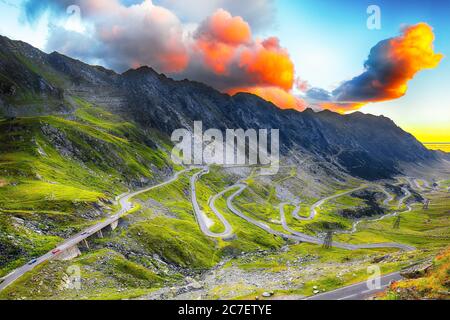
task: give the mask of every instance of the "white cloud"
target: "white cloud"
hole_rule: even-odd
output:
[[[231,13],[234,16],[242,16],[251,26],[253,31],[263,30],[269,28],[273,25],[275,17],[275,6],[273,0],[247,0],[244,2],[237,0],[189,0],[187,5],[187,1],[175,0],[155,0],[155,3],[159,4],[169,9],[179,16],[183,22],[199,22],[220,8],[224,9]]]

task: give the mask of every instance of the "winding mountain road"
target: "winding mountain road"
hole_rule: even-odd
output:
[[[292,213],[292,215],[295,219],[300,220],[303,218],[299,215],[299,213],[301,209],[301,204],[299,203],[297,204],[296,204],[294,209]]]
[[[400,208],[406,200],[407,199],[410,197],[411,197],[411,193],[407,188],[403,187],[400,189],[403,191],[404,195],[403,197],[399,199],[398,206],[398,208]]]
[[[289,239],[297,241],[311,243],[321,245],[323,244],[323,240],[319,238],[295,231],[289,227],[286,221],[284,210],[285,203],[280,205],[280,214],[283,227],[288,233],[284,233],[273,229],[264,223],[263,223],[244,214],[233,205],[233,200],[243,192],[247,187],[249,186],[243,183],[239,183],[232,186],[223,191],[225,193],[237,188],[239,189],[227,198],[227,206],[230,211],[241,218],[267,232],[274,235],[279,236],[285,239]],[[333,242],[331,246],[335,247],[350,250],[380,248],[397,248],[406,251],[412,251],[416,248],[407,245],[396,243],[384,243],[364,244],[358,245],[335,242]],[[330,197],[335,198],[336,196]]]
[[[191,187],[191,199],[195,215],[198,223],[202,232],[207,236],[215,238],[226,238],[232,236],[232,228],[229,222],[225,218],[217,209],[215,206],[215,201],[225,193],[227,192],[225,190],[215,196],[209,200],[209,206],[213,212],[223,225],[225,229],[223,232],[219,233],[211,232],[210,227],[213,223],[200,208],[197,198],[196,183],[200,177],[209,173],[209,168],[204,168],[203,170],[197,173],[192,176],[190,181]]]
[[[394,200],[394,196],[388,192],[385,188],[379,185],[376,186],[386,195],[386,199],[383,201],[383,205],[388,206],[390,202],[392,202]]]
[[[362,219],[354,222],[351,231],[341,231],[335,233],[339,234],[352,234],[356,232],[359,224],[366,221],[370,222],[374,222],[383,220],[389,217],[397,216],[400,213],[410,212],[412,209],[411,205],[406,204],[407,207],[405,211],[400,212],[396,212],[389,214],[384,215],[378,218],[372,219]],[[378,188],[386,195],[386,199],[382,203],[387,206],[393,199],[394,201],[394,196],[388,192],[385,188],[380,185],[373,185]],[[404,195],[399,201],[398,207],[401,207],[404,201],[412,195],[407,188],[403,188]],[[295,210],[292,214],[295,218],[301,220],[305,220],[305,218],[301,219],[298,218],[298,211],[296,214]],[[296,210],[299,208],[297,206]],[[320,205],[324,203],[322,202]],[[339,194],[344,195],[345,194]],[[320,202],[323,200],[319,201]]]
[[[311,206],[310,212],[310,216],[307,218],[302,218],[299,220],[313,220],[317,214],[317,210],[316,209],[321,206],[327,201],[338,198],[342,196],[350,194],[357,191],[365,189],[369,187],[369,185],[363,185],[359,187],[348,191],[331,196],[322,199],[317,202]]]
[[[32,260],[27,264],[15,270],[1,279],[0,287],[0,291],[4,289],[26,273],[32,270],[39,265],[54,258],[64,251],[80,243],[89,237],[116,222],[134,207],[130,202],[130,200],[138,195],[152,190],[169,184],[177,180],[181,174],[191,170],[192,169],[186,169],[176,173],[173,177],[166,181],[156,185],[133,192],[125,193],[117,197],[117,201],[120,206],[120,210],[114,215],[80,232],[66,240],[57,247],[51,251],[34,260]]]
[[[276,230],[274,230],[264,223],[250,217],[244,214],[240,211],[233,205],[233,201],[235,197],[239,196],[248,186],[244,183],[240,183],[232,186],[223,191],[226,193],[234,189],[239,188],[232,195],[227,198],[227,206],[230,211],[241,218],[254,225],[271,234],[282,237],[284,239],[289,239],[299,241],[303,241],[299,237],[288,234],[283,233]]]
[[[233,200],[243,192],[248,186],[246,183],[240,182],[227,188],[210,199],[209,204],[210,208],[223,225],[225,230],[220,233],[211,232],[210,227],[213,223],[198,206],[197,196],[196,183],[200,177],[209,173],[209,168],[206,167],[192,176],[190,181],[191,185],[191,199],[195,214],[201,230],[207,236],[218,238],[226,238],[232,236],[232,226],[214,205],[216,201],[227,193],[237,188],[239,189],[227,198],[227,206],[229,210],[239,217],[271,234],[287,239],[321,245],[323,241],[322,239],[298,232],[290,228],[287,224],[284,209],[289,203],[284,203],[280,204],[280,213],[283,229],[289,233],[285,233],[272,229],[267,225],[244,214],[233,205]],[[138,195],[169,184],[176,181],[180,175],[193,169],[186,169],[176,173],[173,177],[166,181],[156,185],[133,192],[125,193],[116,198],[120,208],[116,214],[78,233],[65,241],[56,248],[40,257],[17,269],[1,279],[0,287],[0,291],[4,289],[23,275],[41,264],[55,257],[62,252],[80,243],[91,236],[117,221],[133,208],[130,200]],[[396,248],[407,251],[415,250],[414,247],[397,243],[386,243],[364,244],[359,245],[333,242],[332,246],[345,249],[352,250],[367,248]],[[298,215],[301,206],[298,204],[292,214],[296,219],[303,220],[313,220],[317,213],[317,208],[327,201],[367,188],[370,185],[364,185],[359,187],[345,192],[321,199],[311,207],[309,218],[303,218]],[[404,196],[399,201],[398,205],[400,208],[403,203],[411,194],[408,189],[403,187]],[[391,195],[385,192],[388,196],[384,203],[394,200]],[[376,220],[380,220],[399,213],[395,213],[381,217]],[[412,208],[408,206],[409,212]],[[354,227],[356,229],[357,222]]]
[[[283,228],[287,233],[272,229],[266,224],[250,217],[244,214],[233,205],[233,200],[241,194],[248,186],[242,179],[235,184],[227,188],[209,200],[209,205],[211,209],[225,227],[224,233],[215,233],[210,231],[208,223],[209,218],[200,209],[197,200],[195,184],[199,178],[209,172],[209,168],[205,168],[191,177],[191,185],[192,201],[195,214],[201,230],[206,235],[212,237],[227,237],[232,235],[232,227],[226,219],[215,206],[217,199],[223,196],[227,193],[237,188],[235,192],[227,198],[227,207],[231,212],[268,233],[288,239],[322,245],[323,241],[321,238],[308,235],[294,230],[289,227],[286,221],[284,207],[291,203],[282,203],[279,207],[281,221]],[[406,251],[412,251],[417,249],[408,245],[397,243],[350,244],[347,243],[333,242],[331,246],[335,247],[350,250],[378,248],[395,248]],[[371,185],[365,184],[361,186],[348,191],[324,198],[315,203],[311,208],[310,213],[310,217],[304,218],[299,216],[300,204],[297,205],[292,214],[297,220],[313,220],[317,213],[317,208],[327,201],[370,187]],[[405,194],[399,201],[399,207],[411,194],[406,188],[402,188]],[[383,188],[382,189],[387,197],[384,203],[387,204],[395,198]],[[363,221],[358,221],[354,224],[352,232],[355,232],[357,225]],[[384,216],[376,220],[380,220],[398,213]],[[410,212],[411,207],[407,206]]]
[[[398,243],[384,243],[362,244],[352,244],[337,242],[333,241],[331,245],[338,248],[350,250],[366,249],[381,248],[395,248],[400,249],[406,251],[413,251],[416,249],[411,246]],[[284,207],[290,203],[281,203],[279,207],[280,215],[283,228],[288,232],[298,237],[300,241],[316,244],[323,245],[323,240],[320,238],[301,233],[290,228],[287,223],[284,208]]]

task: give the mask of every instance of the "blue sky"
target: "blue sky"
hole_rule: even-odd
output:
[[[435,51],[446,55],[436,69],[420,71],[413,80],[409,82],[407,94],[402,98],[386,102],[373,103],[363,107],[361,111],[378,115],[382,114],[391,118],[404,129],[413,133],[423,141],[450,141],[450,91],[448,87],[450,80],[450,1],[396,1],[304,0],[298,1],[286,0],[275,0],[275,18],[272,25],[258,32],[257,36],[277,36],[281,41],[281,45],[289,50],[290,55],[295,64],[297,75],[312,86],[332,90],[345,80],[349,80],[363,72],[363,65],[372,47],[382,40],[398,35],[402,26],[425,22],[432,26],[436,37],[435,44]],[[33,25],[25,23],[21,14],[21,0],[0,0],[0,34],[25,41],[41,49],[45,49],[48,32],[48,16],[44,16]],[[368,16],[366,12],[368,5],[378,5],[381,10],[381,30],[370,30],[365,26]],[[130,3],[135,3],[140,1],[126,0]]]
[[[433,27],[436,36],[435,51],[446,55],[437,69],[422,71],[410,82],[408,92],[404,97],[392,101],[375,103],[364,107],[361,111],[378,115],[382,114],[391,118],[403,128],[414,133],[423,140],[432,141],[436,139],[450,141],[450,91],[448,87],[450,80],[450,1],[374,1],[324,0],[320,1],[306,0],[301,1],[279,0],[277,8],[277,18],[276,32],[283,44],[287,46],[295,63],[298,74],[313,85],[331,90],[340,82],[350,79],[362,72],[364,63],[372,46],[382,40],[397,35],[402,25],[426,22]],[[374,3],[381,8],[381,30],[369,30],[366,26],[367,17],[366,8]]]

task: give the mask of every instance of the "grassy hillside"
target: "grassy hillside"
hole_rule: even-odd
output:
[[[430,268],[421,275],[419,273],[418,278],[399,281],[391,284],[386,294],[382,295],[380,298],[385,299],[398,300],[437,299],[450,299],[450,248],[448,248],[436,256]]]
[[[450,237],[450,215],[449,217],[450,203],[448,200],[448,193],[442,191],[440,192],[431,192],[425,193],[426,197],[432,200],[428,209],[423,209],[423,205],[415,203],[412,207],[412,212],[400,213],[400,223],[398,228],[394,228],[394,223],[397,217],[391,217],[378,221],[360,223],[357,233],[350,235],[339,235],[337,238],[342,241],[354,243],[387,242],[398,242],[412,245],[418,248],[432,250],[438,250],[448,245]]]
[[[444,192],[430,192],[427,196],[433,199],[428,211],[420,211],[417,207],[410,213],[405,213],[398,229],[392,229],[392,220],[362,223],[358,232],[353,235],[335,236],[341,240],[356,243],[367,242],[396,241],[417,245],[419,250],[412,252],[403,252],[393,249],[357,250],[327,249],[316,245],[287,242],[263,231],[230,212],[226,206],[226,199],[233,191],[218,200],[216,205],[233,227],[234,237],[227,240],[209,238],[202,234],[193,213],[190,198],[190,178],[198,169],[184,173],[172,183],[140,195],[135,200],[138,209],[126,216],[115,231],[106,233],[102,239],[90,238],[90,251],[84,251],[82,256],[69,262],[49,262],[34,270],[0,294],[3,299],[36,298],[116,299],[142,297],[172,297],[178,294],[182,298],[241,298],[252,299],[265,291],[275,291],[275,297],[311,295],[317,286],[323,291],[365,280],[368,265],[378,264],[383,273],[396,271],[434,255],[448,240],[448,216]],[[250,175],[250,188],[234,201],[247,214],[280,230],[280,225],[273,220],[279,218],[278,205],[288,195],[301,198],[305,190],[292,186],[299,186],[299,177],[289,174],[289,170],[282,170],[279,175],[269,178],[258,178],[243,171],[237,174],[225,169],[213,167],[208,175],[203,176],[197,183],[200,206],[206,211],[209,198],[242,178]],[[287,209],[288,223],[294,228],[314,233],[320,230],[319,223],[329,223],[334,216],[350,227],[352,220],[339,215],[340,210],[365,207],[361,199],[352,194],[325,203],[320,209],[316,227],[310,229],[311,222],[295,222]],[[59,289],[66,270],[71,265],[82,266],[82,290]],[[331,183],[322,187],[319,197],[339,193],[349,188],[342,184],[338,185]],[[193,290],[189,285],[191,276],[200,283],[201,289]],[[35,287],[42,282],[45,288],[39,290]],[[377,200],[381,203],[384,198],[380,196]],[[304,208],[309,208],[308,203],[303,203]],[[353,188],[355,183],[350,182],[349,186]],[[288,188],[289,192],[279,189]]]
[[[163,283],[163,279],[152,271],[138,264],[129,261],[123,255],[111,250],[105,249],[86,254],[72,261],[52,261],[36,268],[33,272],[27,274],[16,282],[13,286],[9,287],[0,293],[0,299],[19,299],[23,298],[32,299],[104,299],[131,298],[141,296],[152,291]],[[72,274],[73,270],[79,270],[82,290],[71,286],[67,280]]]
[[[78,108],[74,114],[66,117],[58,116],[6,119],[0,120],[0,144],[2,148],[0,155],[0,247],[4,249],[0,263],[0,276],[31,257],[44,253],[63,238],[101,218],[104,214],[114,209],[113,200],[115,196],[137,186],[160,180],[171,167],[167,150],[169,146],[156,135],[144,132],[131,123],[126,122],[104,110],[92,106],[78,99],[74,99]]]
[[[389,249],[348,251],[305,244],[294,244],[267,233],[230,212],[225,204],[234,189],[217,200],[216,206],[233,227],[234,236],[228,240],[207,238],[200,230],[192,209],[190,194],[190,177],[196,170],[184,173],[175,182],[139,195],[136,200],[136,209],[124,218],[118,228],[101,239],[90,238],[90,250],[70,262],[52,261],[40,266],[0,293],[0,299],[120,299],[147,296],[173,286],[183,289],[187,278],[206,279],[213,268],[230,277],[224,286],[219,280],[205,280],[205,298],[250,298],[277,287],[275,296],[311,294],[315,286],[328,290],[365,279],[367,267],[380,257],[387,257],[380,265],[383,272],[393,272],[433,254],[448,242],[449,227],[447,194],[435,192],[425,195],[432,200],[429,211],[417,206],[411,212],[403,214],[399,229],[392,228],[394,218],[361,223],[356,234],[335,236],[341,241],[354,243],[395,241],[416,246],[421,250],[411,254]],[[75,97],[70,99],[77,107],[71,116],[49,116],[0,120],[0,144],[6,147],[0,156],[0,276],[53,248],[66,237],[117,210],[113,200],[116,195],[163,179],[172,170],[168,154],[171,145],[154,130],[145,131],[113,114]],[[208,206],[209,199],[240,179],[245,179],[249,186],[235,201],[235,205],[248,215],[267,224],[273,229],[282,231],[278,206],[282,202],[301,202],[300,215],[308,216],[310,206],[321,198],[347,191],[361,185],[362,181],[344,175],[341,179],[321,174],[317,166],[307,163],[299,170],[286,166],[274,177],[260,177],[250,170],[235,172],[215,166],[196,183],[199,205],[214,223],[211,229],[219,233],[223,227]],[[286,219],[291,228],[314,235],[326,229],[352,229],[351,214],[371,210],[360,195],[354,193],[325,202],[319,209],[314,221],[298,221],[292,217],[293,206],[286,206]],[[82,290],[61,289],[70,266],[78,266],[82,273]],[[376,188],[369,188],[370,194],[379,205],[386,197]],[[243,278],[257,279],[258,285],[241,283]],[[385,210],[390,213],[395,209],[394,201]]]
[[[262,177],[250,169],[213,167],[196,184],[199,206],[213,222],[212,231],[223,232],[223,226],[208,205],[210,198],[239,181],[245,181],[249,187],[233,202],[243,213],[284,233],[280,220],[279,204],[286,202],[301,205],[300,215],[309,217],[310,207],[320,199],[350,190],[366,183],[355,176],[371,179],[386,178],[399,173],[395,167],[398,162],[426,163],[436,156],[386,118],[357,113],[345,116],[330,113],[283,111],[255,96],[243,94],[230,97],[201,84],[187,81],[176,82],[145,67],[119,75],[100,67],[94,67],[55,53],[48,55],[26,44],[0,37],[0,277],[52,249],[65,239],[117,211],[116,195],[160,182],[181,168],[173,165],[169,157],[171,145],[167,138],[173,130],[203,118],[205,127],[214,127],[219,123],[228,128],[285,128],[281,133],[283,157],[279,175]],[[367,275],[367,266],[378,263],[384,273],[399,270],[412,262],[427,259],[448,244],[450,230],[448,193],[424,192],[432,201],[429,211],[417,206],[410,212],[403,214],[398,228],[393,228],[394,218],[361,223],[357,233],[335,236],[340,241],[354,243],[399,242],[416,246],[419,250],[405,253],[394,249],[383,249],[350,251],[285,240],[268,233],[234,214],[227,208],[226,199],[236,190],[231,190],[217,201],[216,206],[233,227],[233,236],[223,239],[209,238],[201,232],[191,204],[190,178],[198,168],[182,174],[175,182],[139,195],[135,200],[135,208],[121,219],[117,229],[104,232],[104,237],[89,236],[89,249],[81,247],[82,255],[70,261],[49,261],[38,266],[0,293],[0,299],[125,299],[141,297],[171,298],[253,298],[265,291],[275,291],[275,296],[312,294],[317,286],[322,291],[363,280]],[[367,198],[352,194],[324,202],[313,221],[300,221],[291,216],[295,206],[286,205],[286,218],[290,228],[313,235],[321,235],[326,230],[350,230],[356,218],[374,216],[395,211],[394,202],[404,196],[401,189],[407,182],[405,178],[400,185],[389,187],[396,199],[380,211],[384,197],[380,190],[372,188]],[[70,288],[66,279],[73,268],[80,270],[81,290]],[[442,279],[449,271],[439,271],[437,278]],[[441,185],[450,186],[447,174]],[[416,284],[426,292],[426,283]]]

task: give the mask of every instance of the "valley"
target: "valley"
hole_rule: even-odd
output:
[[[410,225],[414,219],[423,220],[428,212],[422,209],[422,203],[408,203],[409,194],[400,195],[392,207],[398,210],[404,205],[404,210],[384,215],[375,219],[359,220],[358,229],[354,228],[349,232],[335,233],[340,242],[333,242],[333,248],[324,248],[322,238],[298,232],[288,226],[284,209],[289,203],[279,203],[282,229],[277,221],[257,220],[246,216],[232,205],[244,191],[242,183],[223,188],[213,202],[202,200],[206,197],[196,194],[203,211],[213,204],[218,215],[207,219],[214,223],[206,225],[199,215],[192,216],[195,206],[186,208],[192,218],[171,216],[170,212],[178,197],[161,197],[159,190],[185,185],[184,197],[186,202],[193,201],[192,196],[187,190],[196,190],[193,185],[207,190],[212,194],[211,186],[205,185],[202,179],[211,180],[216,175],[228,175],[237,169],[215,168],[209,170],[195,169],[188,171],[181,171],[172,179],[158,186],[128,195],[127,202],[132,196],[137,198],[135,205],[138,209],[123,218],[127,223],[121,223],[124,230],[116,230],[102,238],[94,239],[90,249],[69,263],[78,263],[93,255],[97,257],[91,266],[82,264],[83,268],[95,270],[96,260],[118,255],[127,260],[132,260],[136,269],[144,261],[142,256],[149,247],[142,249],[135,240],[129,241],[128,228],[140,230],[136,236],[154,239],[144,241],[156,254],[148,258],[161,282],[156,287],[152,281],[147,282],[150,288],[122,289],[116,294],[113,288],[101,289],[91,284],[100,293],[83,298],[119,298],[157,299],[172,298],[187,299],[248,298],[259,296],[264,292],[273,292],[274,297],[293,298],[311,295],[314,286],[326,291],[364,279],[367,267],[380,259],[383,273],[393,272],[434,255],[440,246],[433,250],[429,247],[430,237],[427,232],[419,231],[418,221]],[[16,281],[18,285],[27,288],[44,274],[58,270],[57,274],[63,273],[69,262],[49,261]],[[175,240],[189,230],[188,223],[197,230],[195,238],[217,238],[214,242],[209,241],[210,248],[205,248],[191,240],[184,253],[175,247],[183,243]],[[395,230],[396,237],[389,232],[380,235],[370,230],[376,225],[388,221],[385,230],[391,229],[396,214],[401,215],[409,227]],[[68,293],[67,298],[79,297],[80,291],[67,289],[60,291],[54,287],[57,283],[49,284],[41,279],[48,292],[43,296],[38,295],[33,298],[55,298]],[[326,211],[322,212],[321,207],[328,202],[355,192],[362,187],[324,198],[312,205],[310,211],[318,215],[329,215]],[[255,245],[255,234],[247,234],[247,239],[242,236],[241,224],[250,229],[258,228],[261,238],[266,238],[265,248],[251,249],[244,245]],[[147,219],[157,228],[166,224],[175,239],[159,238],[142,227],[148,224]],[[448,240],[448,219],[439,214],[439,229],[444,231],[440,237],[442,244]],[[439,203],[442,196],[447,197],[444,189],[423,189],[426,195]],[[17,292],[16,283],[2,293]],[[98,281],[110,280],[111,274],[102,274]],[[404,190],[415,190],[416,184],[405,185]],[[404,240],[408,233],[416,234],[412,239]],[[123,205],[126,201],[122,201],[122,212],[132,207]],[[380,200],[385,205],[386,200],[381,195],[385,190],[381,189]],[[159,288],[161,284],[173,282],[171,286]],[[426,247],[420,246],[422,236],[426,241]],[[269,243],[273,235],[281,240]],[[255,170],[250,169],[250,178],[259,179],[251,173]],[[336,204],[333,209],[349,206]],[[34,297],[18,291],[28,299]],[[354,238],[365,244],[355,244]],[[273,180],[288,182],[277,177]],[[170,220],[180,220],[176,225]],[[198,268],[192,268],[193,263],[198,264]],[[186,259],[194,259],[186,265]],[[433,204],[428,211],[434,212]],[[181,231],[182,224],[188,229]],[[295,216],[288,215],[291,222]],[[217,230],[223,233],[215,233],[210,230]],[[379,190],[378,186],[373,185],[374,190]],[[240,204],[239,208],[244,208],[246,204]],[[359,237],[365,233],[365,240]],[[149,200],[153,204],[147,208]],[[180,234],[172,233],[180,229]],[[158,245],[158,241],[168,242]],[[148,268],[147,263],[140,267]],[[208,217],[202,212],[203,219]],[[310,219],[300,220],[305,223]],[[169,257],[169,265],[165,260]]]
[[[354,113],[345,116],[331,112],[280,110],[271,103],[251,94],[226,95],[198,82],[172,80],[146,66],[119,74],[96,66],[91,66],[57,53],[46,54],[24,43],[0,37],[0,277],[0,300],[41,299],[304,299],[367,280],[369,267],[377,266],[385,277],[416,265],[432,261],[448,248],[450,235],[450,159],[448,154],[428,149],[386,117]],[[213,165],[183,166],[172,162],[171,153],[174,146],[169,136],[177,129],[193,130],[195,121],[201,121],[208,128],[277,129],[280,134],[280,169],[275,175],[260,175],[258,166],[229,166]]]

